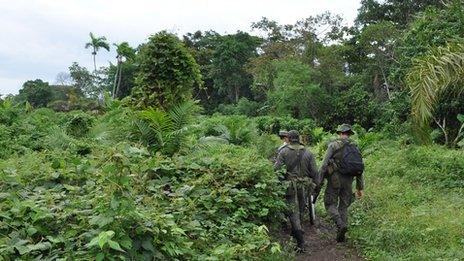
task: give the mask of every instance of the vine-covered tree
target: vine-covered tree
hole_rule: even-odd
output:
[[[193,57],[185,46],[175,35],[163,31],[150,37],[148,42],[142,46],[137,57],[137,61],[139,68],[136,78],[136,88],[133,89],[132,96],[132,100],[135,105],[142,108],[151,107],[160,107],[166,109],[191,98],[193,87],[202,82],[199,67]]]

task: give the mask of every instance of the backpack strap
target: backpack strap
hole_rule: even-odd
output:
[[[299,149],[298,148],[297,154],[298,152],[298,157],[296,161],[292,164],[291,168],[288,169],[292,170],[289,172],[293,172],[299,165],[300,167],[300,172],[301,170],[301,163],[303,155],[305,151],[305,149],[303,148]]]
[[[350,141],[348,140],[339,140],[340,144],[341,143],[343,144],[337,149],[335,151],[332,156],[332,160],[335,161],[335,164],[338,165],[341,159],[339,155],[340,155],[340,151],[341,153],[345,147],[349,144],[350,144]],[[343,157],[343,155],[340,156]]]

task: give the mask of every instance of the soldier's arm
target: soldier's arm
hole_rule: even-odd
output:
[[[308,153],[309,155],[309,170],[310,176],[313,180],[316,185],[318,185],[321,183],[321,179],[319,173],[314,155],[310,153]]]
[[[363,173],[362,175],[356,177],[356,189],[359,191],[364,190],[364,179],[363,175],[364,177]]]
[[[321,179],[323,179],[326,172],[327,172],[327,168],[330,160],[333,156],[333,155],[335,151],[334,144],[333,142],[329,144],[327,151],[321,166],[320,171]]]
[[[284,155],[283,151],[280,151],[278,154],[274,164],[274,170],[278,170],[282,168],[284,164]]]

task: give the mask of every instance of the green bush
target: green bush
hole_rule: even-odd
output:
[[[280,130],[297,130],[302,136],[304,143],[315,143],[320,138],[320,134],[314,131],[316,125],[314,121],[310,119],[299,120],[289,117],[282,117],[264,116],[254,118],[259,132],[262,133],[275,134],[277,135]]]
[[[263,105],[260,103],[255,101],[251,101],[244,97],[239,100],[237,104],[220,104],[217,109],[218,112],[225,115],[244,115],[252,117],[259,116],[257,115],[263,114]]]
[[[223,138],[227,140],[231,143],[237,145],[246,145],[251,144],[255,140],[258,135],[256,130],[256,126],[253,120],[245,116],[241,115],[224,116],[218,115],[214,115],[213,117],[207,118],[200,118],[199,120],[201,132],[196,135],[201,136],[212,136],[219,137]]]
[[[72,136],[78,138],[84,137],[89,133],[93,123],[94,119],[93,117],[87,114],[83,113],[77,113],[72,116],[72,117],[66,124],[66,126],[65,126],[67,134]]]

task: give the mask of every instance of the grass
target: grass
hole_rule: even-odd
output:
[[[377,144],[377,149],[370,155],[366,157],[366,195],[364,199],[355,203],[351,210],[351,224],[352,228],[349,235],[365,257],[372,260],[464,260],[464,191],[461,185],[464,179],[464,152],[451,150],[435,146],[427,147],[407,146],[403,147],[396,143],[384,144]]]

